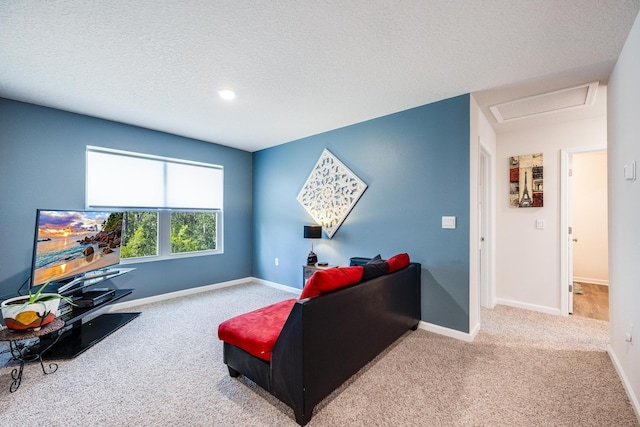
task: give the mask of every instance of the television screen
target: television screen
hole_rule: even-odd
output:
[[[33,258],[32,267],[31,286],[37,286],[49,282],[65,282],[87,272],[111,266],[120,263],[120,244],[123,213],[108,211],[80,211],[38,210],[37,215]]]

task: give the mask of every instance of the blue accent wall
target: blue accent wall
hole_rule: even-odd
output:
[[[225,170],[224,254],[132,264],[138,270],[111,281],[119,287],[131,287],[136,289],[131,298],[141,298],[179,290],[251,276],[253,232],[252,225],[252,153],[128,125],[0,98],[0,260],[0,296],[12,293],[29,277],[36,216],[36,209],[83,209],[85,196],[85,145],[98,146],[223,165]],[[109,180],[109,170],[104,170],[104,179]]]
[[[368,188],[332,239],[316,240],[314,249],[319,259],[337,265],[348,265],[349,258],[354,256],[371,257],[380,253],[384,259],[401,252],[408,252],[412,260],[422,264],[422,319],[427,322],[469,333],[469,296],[470,100],[467,94],[306,138],[256,152],[253,157],[254,225],[253,274],[258,278],[298,288],[303,286],[302,267],[310,250],[310,241],[303,238],[303,224],[313,224],[313,219],[295,199],[324,148],[328,149],[367,184]],[[441,217],[456,216],[457,229],[441,229]]]

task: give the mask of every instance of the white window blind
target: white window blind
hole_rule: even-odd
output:
[[[87,146],[86,159],[86,208],[112,207],[138,209],[156,208],[177,209],[223,209],[223,170],[222,166],[147,155],[137,153]]]
[[[223,171],[219,168],[206,167],[187,164],[166,163],[166,201],[167,207],[188,207],[194,209],[222,209],[223,201],[222,195],[223,191]]]

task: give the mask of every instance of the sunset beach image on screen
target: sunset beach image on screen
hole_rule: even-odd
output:
[[[122,229],[122,212],[98,211],[73,211],[39,210],[37,216],[32,269],[32,287],[51,281],[61,281],[94,270],[120,263],[120,245]]]

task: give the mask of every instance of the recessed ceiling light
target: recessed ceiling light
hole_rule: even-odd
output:
[[[218,93],[220,97],[226,100],[233,100],[236,96],[235,92],[229,89],[221,89],[223,90],[219,90]]]

